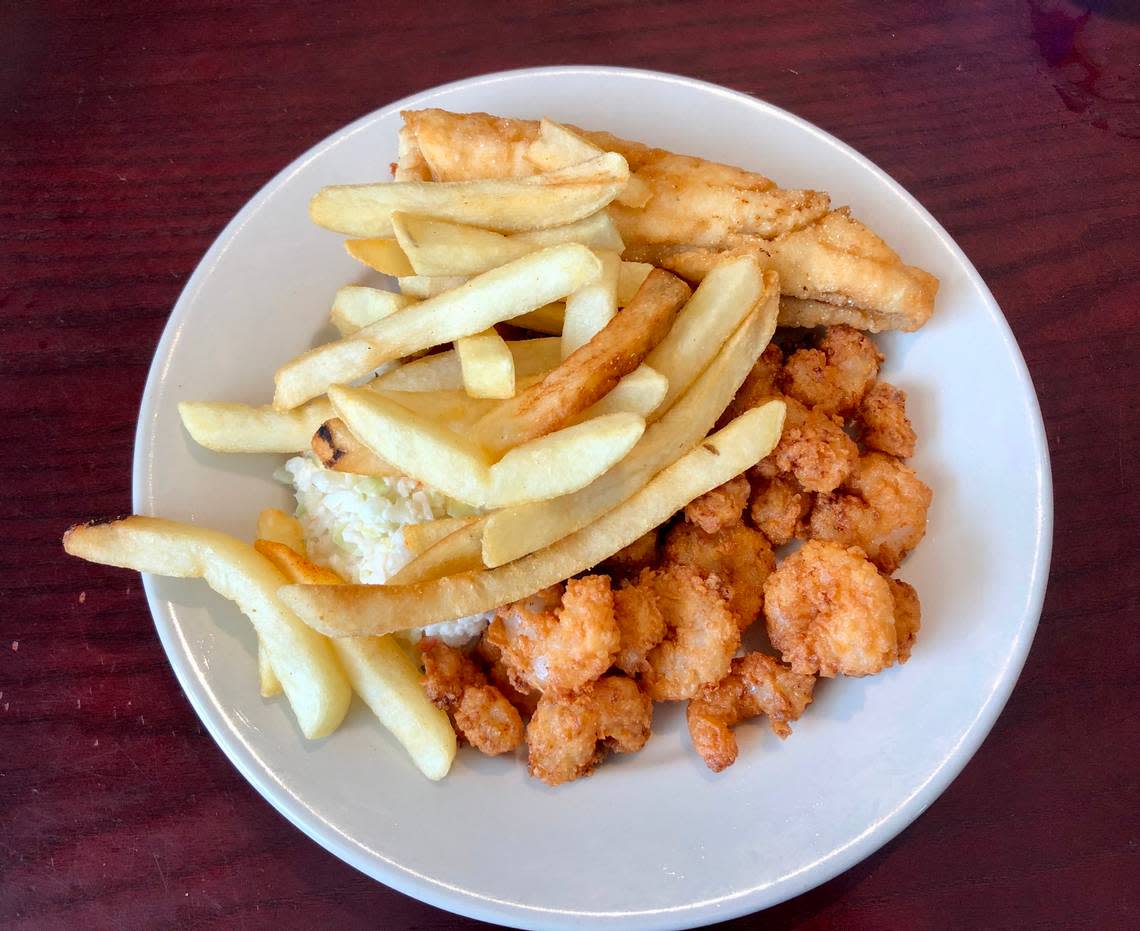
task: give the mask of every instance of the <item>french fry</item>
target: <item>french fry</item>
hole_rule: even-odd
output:
[[[342,336],[348,336],[367,326],[415,303],[415,299],[407,295],[361,286],[347,286],[339,289],[336,294],[330,316],[330,320]]]
[[[303,734],[311,740],[326,736],[338,727],[347,712],[352,692],[328,640],[299,620],[279,599],[277,593],[287,580],[274,566],[250,546],[224,533],[157,518],[133,516],[109,523],[77,525],[64,534],[64,548],[69,554],[95,562],[176,578],[202,578],[216,592],[234,602],[252,622],[278,676]]]
[[[511,234],[510,238],[513,242],[524,243],[541,248],[569,242],[576,242],[594,249],[602,249],[620,252],[624,250],[624,243],[606,209],[575,222],[546,229],[528,231]]]
[[[484,506],[495,508],[562,497],[584,487],[611,468],[629,453],[644,432],[645,422],[642,417],[627,411],[600,416],[546,435],[512,448],[490,470],[490,484]]]
[[[745,413],[689,451],[623,503],[588,526],[544,550],[495,569],[468,572],[410,585],[289,586],[280,592],[283,601],[315,628],[335,637],[387,633],[485,612],[524,597],[593,567],[668,519],[694,498],[731,479],[768,454],[778,441],[783,423],[785,403],[773,401]]]
[[[481,273],[526,255],[539,248],[495,232],[396,212],[391,219],[397,240],[407,256],[416,276],[468,276]]]
[[[629,170],[624,158],[616,153],[608,153],[579,165],[518,180],[435,183],[417,181],[325,187],[310,201],[310,216],[318,225],[349,236],[374,238],[393,236],[392,213],[399,212],[431,217],[502,232],[549,228],[580,220],[606,206],[629,180]]]
[[[729,260],[718,266],[703,280],[690,300],[680,312],[670,331],[646,358],[645,363],[667,377],[669,389],[658,411],[662,414],[713,359],[730,334],[735,331],[764,291],[778,293],[778,277],[773,273],[765,274],[757,261],[749,256]]]
[[[660,406],[668,390],[668,380],[658,372],[643,363],[632,372],[624,377],[614,388],[580,416],[583,420],[617,412],[628,412],[647,417]]]
[[[654,267],[650,263],[625,261],[623,260],[620,268],[617,291],[617,301],[620,308],[628,305],[639,290]]]
[[[556,336],[561,334],[563,326],[565,307],[564,302],[554,302],[512,319],[508,322],[514,326]]]
[[[178,409],[183,425],[198,445],[217,452],[242,453],[296,453],[307,449],[314,431],[332,415],[332,409],[326,398],[318,398],[291,410],[282,411],[269,406],[256,406],[225,402],[179,402]]]
[[[429,779],[440,780],[447,774],[457,749],[456,735],[446,714],[429,700],[420,682],[420,671],[396,641],[389,637],[337,638],[332,645],[352,687],[382,724],[400,742],[421,772]],[[254,546],[292,582],[317,585],[341,585],[344,581],[333,572],[312,563],[289,547],[279,543],[260,540]]]
[[[564,312],[561,351],[564,359],[588,342],[610,322],[618,311],[616,294],[621,264],[618,252],[602,251],[597,254],[602,263],[602,271],[597,281],[585,286],[567,297]]]
[[[294,517],[278,509],[268,507],[259,514],[257,522],[257,537],[261,539],[275,541],[288,546],[294,551],[304,555],[306,550],[303,530],[299,521]],[[282,693],[282,686],[272,667],[268,652],[258,636],[257,665],[260,695],[265,698],[272,698]]]
[[[459,359],[466,393],[473,398],[505,399],[515,396],[515,373],[512,355],[504,340],[494,329],[490,328],[480,333],[456,341],[455,350]]]
[[[396,392],[424,392],[463,389],[462,372],[457,353],[451,350],[432,354],[405,364],[373,380],[369,387]],[[505,342],[511,353],[517,381],[544,374],[557,366],[560,361],[560,340],[556,338],[539,338]]]
[[[544,118],[540,123],[538,136],[527,149],[526,159],[541,171],[548,171],[580,163],[601,154],[604,150],[558,123]],[[633,207],[643,207],[653,193],[643,180],[631,174],[627,185],[614,197],[618,202]]]
[[[390,239],[374,238],[370,239],[345,240],[345,248],[349,255],[378,272],[394,277],[411,275],[415,273],[412,265],[396,240]]]
[[[689,287],[673,275],[658,270],[648,276],[634,300],[587,343],[566,359],[540,382],[504,401],[481,420],[476,428],[476,438],[495,456],[510,448],[564,426],[577,414],[602,398],[627,374],[635,369],[646,355],[667,333],[680,306],[690,295]]]
[[[403,295],[415,299],[428,299],[454,290],[468,281],[470,277],[464,276],[438,276],[434,277],[414,275],[398,277],[397,282]]]
[[[483,568],[481,553],[481,542],[485,517],[478,517],[439,540],[396,572],[385,584],[402,585],[417,583],[461,572]]]
[[[585,489],[563,498],[500,510],[488,516],[483,538],[483,561],[492,568],[538,551],[583,528],[637,492],[645,483],[698,443],[711,430],[744,381],[760,353],[768,343],[775,328],[776,302],[774,293],[745,320],[706,369],[664,416],[649,425],[641,441],[624,460]]]
[[[367,374],[384,362],[480,332],[494,325],[560,298],[583,286],[600,273],[601,263],[586,247],[569,243],[534,253],[479,276],[454,290],[405,309],[365,327],[347,339],[321,346],[296,358],[276,371],[275,408],[290,409],[325,392],[330,385],[347,383]]]
[[[344,421],[336,417],[332,417],[321,425],[311,437],[311,449],[325,468],[335,471],[361,475],[399,477],[400,473],[392,466],[384,461],[353,436]]]
[[[389,391],[373,388],[379,393],[422,417],[439,422],[453,429],[467,431],[483,416],[497,404],[495,399],[470,397],[465,390],[447,390],[416,392],[410,391]],[[524,383],[533,382],[533,378],[524,379]]]
[[[402,536],[405,547],[415,556],[420,555],[444,538],[478,520],[476,517],[445,517],[418,523],[405,525],[402,529]]]

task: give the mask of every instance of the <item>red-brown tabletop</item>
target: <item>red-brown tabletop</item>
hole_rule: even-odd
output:
[[[893,842],[847,873],[738,927],[1135,927],[1140,924],[1140,539],[1136,481],[1140,442],[1140,11],[1130,0],[919,3],[824,0],[815,3],[685,2],[217,3],[55,3],[0,6],[0,418],[13,442],[14,485],[0,500],[0,924],[7,928],[200,926],[475,927],[369,880],[304,837],[255,793],[214,745],[183,696],[155,636],[138,576],[65,558],[59,535],[76,518],[129,512],[132,445],[140,394],[167,315],[199,258],[240,205],[296,155],[352,119],[424,87],[493,70],[560,63],[620,64],[683,73],[747,92],[803,116],[860,150],[919,198],[970,256],[1002,305],[1028,362],[1045,417],[1055,485],[1054,559],[1040,630],[1012,699],[979,753],[940,799]]]

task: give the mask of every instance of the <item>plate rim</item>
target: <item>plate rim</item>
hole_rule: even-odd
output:
[[[132,503],[136,513],[151,513],[150,469],[158,398],[167,366],[201,285],[228,250],[234,238],[268,198],[294,174],[351,135],[401,109],[428,104],[434,98],[459,89],[477,88],[528,77],[612,77],[686,86],[735,100],[752,110],[793,123],[825,145],[836,148],[891,188],[954,256],[985,299],[984,311],[993,319],[1022,394],[1036,456],[1034,484],[1033,564],[1022,615],[995,683],[971,724],[937,769],[888,815],[851,841],[793,875],[714,898],[671,907],[615,911],[597,911],[548,908],[482,895],[410,869],[338,830],[275,779],[256,751],[228,726],[227,719],[195,673],[186,644],[157,595],[153,578],[143,574],[143,586],[156,631],[180,687],[215,743],[253,788],[292,824],[334,856],[377,881],[432,906],[471,918],[518,927],[576,927],[601,920],[627,928],[688,928],[745,915],[795,897],[834,878],[883,847],[933,804],[975,755],[1007,703],[1026,660],[1041,615],[1048,578],[1053,536],[1053,501],[1050,457],[1038,397],[1021,350],[994,296],[964,251],[920,202],[888,174],[848,144],[801,117],[754,96],[700,79],[647,69],[592,65],[556,65],[488,72],[425,89],[370,112],[327,135],[280,170],[248,199],[214,239],[183,287],[155,349],[140,402],[132,467]],[[780,894],[761,903],[764,892],[777,885]]]

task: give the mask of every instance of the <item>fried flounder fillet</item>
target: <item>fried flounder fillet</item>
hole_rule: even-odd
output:
[[[833,210],[825,192],[783,189],[763,175],[624,140],[604,132],[577,130],[594,145],[625,156],[632,174],[649,194],[643,206],[614,203],[609,210],[626,244],[625,259],[651,262],[696,282],[726,255],[753,254],[780,273],[782,295],[779,323],[794,326],[812,326],[844,323],[866,330],[918,329],[931,315],[939,281],[927,272],[904,264],[891,247],[843,208]],[[526,177],[539,171],[527,155],[540,130],[538,121],[499,118],[484,113],[462,114],[432,109],[404,112],[396,178],[443,181]]]

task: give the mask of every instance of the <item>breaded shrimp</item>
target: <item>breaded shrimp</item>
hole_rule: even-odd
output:
[[[617,578],[635,578],[643,569],[656,567],[660,561],[659,537],[658,530],[654,529],[646,533],[604,561],[601,568]]]
[[[904,663],[909,659],[921,625],[921,608],[917,592],[914,587],[901,580],[888,577],[887,582],[890,587],[894,605],[894,613],[898,648],[899,662]]]
[[[822,413],[846,415],[854,411],[877,376],[882,357],[867,336],[848,326],[839,325],[828,328],[816,349],[799,349],[788,358],[779,379],[779,383],[787,395]]]
[[[503,659],[501,650],[482,636],[476,646],[476,653],[482,661],[488,679],[526,719],[534,713],[540,694],[537,690],[524,690],[517,687],[510,677],[509,671]]]
[[[656,700],[681,700],[691,698],[705,685],[717,682],[728,672],[732,657],[740,644],[740,628],[728,602],[728,594],[715,577],[705,578],[691,566],[672,564],[662,570],[644,570],[637,584],[651,590],[667,627],[666,638],[649,653],[643,679],[650,697]]]
[[[750,488],[747,478],[743,475],[739,475],[690,502],[684,509],[685,519],[707,533],[713,534],[723,528],[739,522],[743,511],[748,502]]]
[[[454,714],[455,724],[471,745],[486,755],[496,755],[513,751],[524,741],[524,728],[519,712],[494,685],[466,687]]]
[[[820,411],[809,409],[795,399],[788,399],[784,429],[777,447],[761,465],[770,462],[774,469],[760,469],[761,473],[769,475],[782,471],[792,473],[806,491],[829,492],[839,486],[851,471],[858,459],[858,446],[844,431],[840,423]]]
[[[691,523],[683,522],[674,526],[667,535],[664,550],[667,563],[690,566],[705,577],[715,576],[728,593],[730,607],[742,632],[758,618],[763,602],[762,585],[775,568],[776,560],[770,544],[763,534],[739,522],[710,535]]]
[[[925,534],[927,514],[932,498],[932,490],[920,480],[914,470],[895,458],[882,453],[872,452],[860,458],[852,473],[837,493],[818,496],[810,518],[809,533],[812,539],[827,540],[860,547],[876,565],[886,573],[894,572],[907,554],[919,543]]]
[[[687,706],[688,727],[694,747],[712,771],[721,772],[735,761],[738,751],[737,741],[731,729],[737,723],[760,714],[767,714],[772,731],[783,739],[790,735],[791,730],[787,722],[798,719],[811,701],[815,678],[809,675],[797,674],[770,656],[756,652],[732,660],[731,672],[717,684],[705,687]]]
[[[749,511],[752,522],[767,538],[773,546],[782,546],[795,537],[807,535],[806,521],[814,502],[814,495],[804,490],[791,474],[780,473],[768,479],[756,473],[753,478],[753,493]]]
[[[782,393],[777,385],[777,380],[783,364],[783,354],[777,345],[770,343],[759,357],[723,416],[721,421],[725,422],[773,398],[780,398]]]
[[[550,609],[548,594],[537,606],[532,598],[501,608],[484,635],[490,644],[499,649],[512,681],[521,690],[532,688],[559,695],[572,693],[600,676],[612,665],[620,647],[620,632],[614,616],[614,601],[608,576],[597,575],[568,580],[558,608]]]
[[[806,674],[862,676],[874,674],[893,664],[898,656],[893,600],[889,584],[858,548],[812,540],[782,562],[765,584],[765,614],[770,641],[796,673]]]
[[[863,399],[856,416],[856,422],[860,429],[861,439],[865,447],[901,458],[908,458],[915,453],[916,435],[905,409],[906,393],[883,381],[878,381],[869,390]]]
[[[651,734],[652,702],[633,681],[623,676],[607,676],[588,686],[574,696],[566,698],[543,696],[527,728],[530,774],[553,786],[588,775],[602,759],[606,750],[631,753],[642,749]]]
[[[497,687],[487,684],[485,676],[473,660],[459,649],[448,646],[436,638],[425,638],[418,643],[425,669],[424,686],[428,697],[439,707],[448,712],[458,732],[475,748],[488,755],[495,755],[512,751],[521,744],[524,736],[523,724],[519,712]]]
[[[644,586],[626,581],[614,593],[614,613],[620,632],[620,646],[615,665],[629,676],[636,676],[648,669],[647,654],[665,638],[667,627],[651,586]]]

